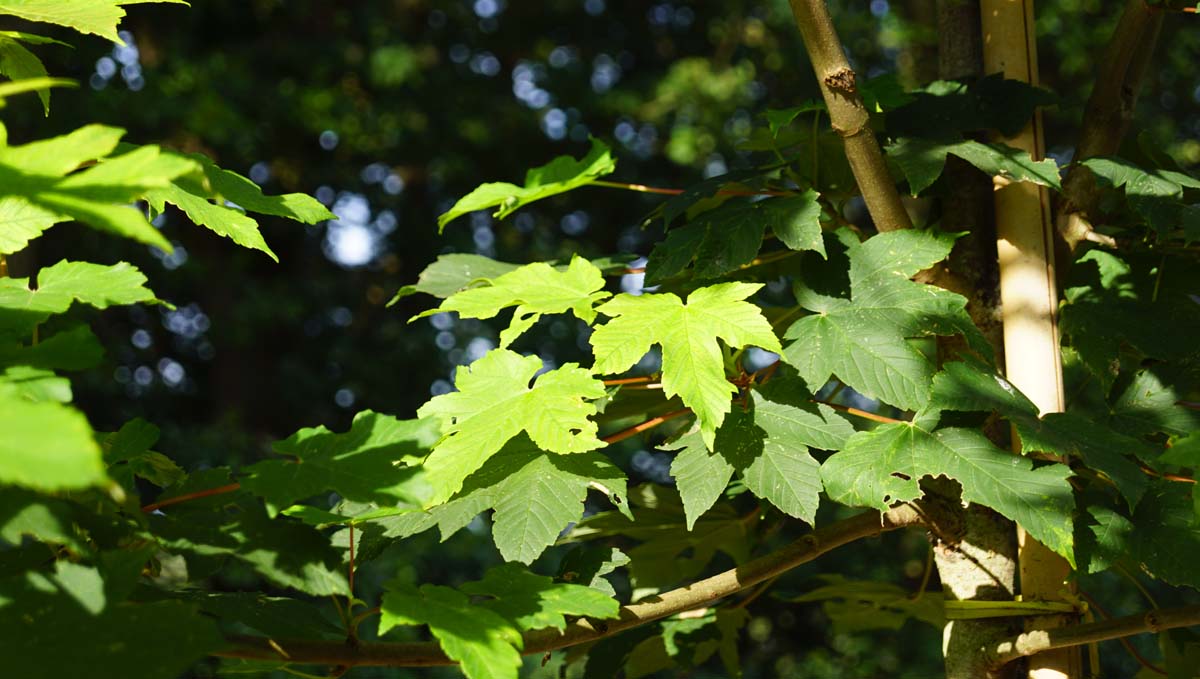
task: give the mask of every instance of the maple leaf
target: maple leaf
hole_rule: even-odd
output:
[[[556,453],[576,453],[603,447],[606,443],[596,438],[597,424],[588,418],[597,411],[589,401],[605,396],[604,385],[588,371],[571,362],[541,375],[530,386],[530,381],[542,367],[542,360],[536,356],[525,357],[506,349],[497,349],[490,352],[469,366],[460,369],[456,377],[457,391],[435,397],[418,410],[418,417],[437,417],[442,423],[443,437],[423,464],[435,494],[426,506],[441,504],[461,488],[463,480],[503,447],[512,438],[524,430],[539,448]]]
[[[908,278],[948,256],[955,235],[906,230],[877,235],[862,243],[852,242],[848,249],[852,299],[825,297],[803,289],[799,294],[801,305],[818,313],[799,319],[786,332],[785,339],[795,340],[784,349],[783,358],[797,369],[813,391],[820,388],[832,373],[853,389],[901,408],[918,409],[926,403],[936,366],[908,340],[913,336],[964,334],[975,349],[986,354],[987,345],[965,311],[966,298],[937,287],[913,282]]]
[[[500,347],[505,348],[540,318],[542,314],[572,312],[581,320],[590,323],[595,319],[594,303],[611,295],[602,291],[605,284],[602,272],[588,260],[575,256],[565,271],[560,271],[544,262],[533,263],[495,277],[482,286],[466,289],[451,295],[438,307],[414,316],[413,320],[441,312],[457,312],[463,318],[492,318],[506,308],[516,306],[511,323],[500,335]]]
[[[811,404],[802,408],[769,400],[761,394],[752,395],[753,412],[734,411],[718,431],[713,453],[706,449],[695,430],[689,432],[661,450],[679,450],[671,467],[684,507],[688,529],[692,529],[697,519],[714,504],[725,490],[735,470],[740,474],[745,485],[755,496],[767,500],[784,512],[813,524],[821,489],[819,465],[809,452],[809,447],[839,449],[854,432],[853,427],[828,406]]]
[[[717,429],[730,409],[730,399],[737,389],[726,379],[724,361],[718,337],[734,348],[755,345],[772,352],[781,352],[778,340],[757,305],[743,301],[761,288],[762,284],[726,283],[698,289],[689,294],[686,304],[673,294],[620,295],[598,307],[597,311],[613,318],[594,331],[590,339],[595,357],[594,371],[601,374],[619,373],[630,368],[656,344],[662,347],[663,390],[667,397],[678,395],[697,415],[704,443],[711,450]]]
[[[406,512],[382,519],[386,537],[407,537],[438,525],[443,542],[483,512],[492,508],[492,537],[504,560],[531,563],[553,544],[565,528],[581,519],[589,487],[604,492],[612,503],[628,515],[625,476],[604,454],[589,452],[567,455],[557,455],[540,450],[522,433],[516,437],[463,482],[462,490],[451,500],[426,512]]]
[[[830,499],[841,504],[874,507],[885,511],[893,503],[912,500],[923,495],[918,483],[922,477],[944,475],[961,483],[963,502],[975,502],[989,507],[1017,523],[1043,544],[1073,561],[1072,515],[1074,511],[1074,499],[1068,479],[1071,469],[1064,464],[1051,464],[1034,468],[1033,461],[997,448],[979,431],[947,427],[931,432],[909,422],[885,425],[850,437],[842,451],[830,456],[821,466],[821,477]]]

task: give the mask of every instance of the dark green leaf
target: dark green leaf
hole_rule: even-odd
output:
[[[963,500],[988,506],[1016,522],[1042,543],[1072,561],[1073,557],[1071,523],[1074,501],[1067,478],[1071,473],[1067,465],[1053,464],[1034,468],[1032,461],[995,448],[979,431],[950,428],[929,432],[907,423],[885,425],[871,431],[858,433],[847,442],[844,450],[829,457],[821,467],[821,476],[830,499],[843,504],[874,507],[885,511],[892,503],[912,500],[922,495],[919,482],[922,477],[944,475],[961,483]]]

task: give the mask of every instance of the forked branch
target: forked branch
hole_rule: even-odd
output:
[[[700,581],[621,608],[618,619],[602,621],[578,620],[569,625],[563,633],[552,628],[525,633],[522,654],[539,654],[596,640],[713,602],[759,584],[844,545],[896,529],[919,525],[923,522],[917,512],[909,506],[900,506],[883,513],[872,511],[819,528],[785,548]],[[355,644],[324,640],[281,640],[245,635],[229,636],[230,647],[214,654],[223,657],[344,666],[368,665],[404,667],[454,664],[435,643],[361,642]]]

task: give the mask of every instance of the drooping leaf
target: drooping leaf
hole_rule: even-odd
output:
[[[186,474],[175,462],[160,453],[150,450],[159,437],[159,428],[138,417],[122,426],[120,430],[106,436],[101,442],[109,474],[124,484],[127,489],[134,489],[133,476],[139,477],[161,487],[167,487],[183,481]]]
[[[247,467],[240,482],[243,488],[264,498],[272,511],[277,511],[299,500],[324,491],[335,492],[348,500],[393,505],[406,502],[419,504],[428,490],[418,475],[416,464],[425,456],[439,436],[438,423],[433,420],[401,420],[367,410],[357,414],[348,433],[334,433],[323,427],[301,429],[287,439],[274,444],[273,450],[289,459],[270,459]]]
[[[656,344],[663,348],[663,390],[667,397],[677,395],[696,413],[706,446],[712,447],[716,431],[730,409],[730,399],[737,389],[725,378],[724,360],[718,338],[734,349],[750,345],[776,352],[781,350],[777,338],[758,307],[744,300],[762,288],[760,284],[728,283],[697,289],[689,295],[686,304],[673,294],[619,295],[596,309],[613,319],[595,329],[590,339],[596,359],[594,370],[601,374],[619,373],[630,368]]]
[[[1058,189],[1060,185],[1059,170],[1052,159],[1033,161],[1028,152],[997,143],[985,143],[968,140],[946,142],[915,138],[902,138],[888,147],[887,152],[900,168],[908,182],[912,195],[918,195],[932,184],[942,173],[947,155],[953,155],[967,161],[986,174],[1018,182],[1029,182]]]
[[[800,195],[752,201],[734,199],[701,214],[684,226],[671,230],[664,241],[660,242],[651,253],[646,269],[646,283],[655,284],[681,271],[695,259],[694,274],[700,278],[714,278],[751,263],[760,251],[765,230],[768,226],[789,248],[796,250],[813,250],[825,254],[819,219],[821,212],[817,191],[809,190]]]
[[[1114,366],[1118,365],[1122,350],[1131,348],[1146,357],[1179,365],[1200,358],[1200,345],[1190,339],[1200,333],[1200,305],[1194,299],[1200,277],[1192,259],[1165,254],[1117,253],[1093,250],[1084,254],[1072,268],[1074,274],[1066,289],[1061,314],[1061,327],[1066,339],[1079,354],[1091,372],[1107,388],[1113,384],[1117,376]]]
[[[472,604],[465,594],[443,586],[423,585],[419,592],[398,590],[386,592],[383,597],[379,629],[380,635],[400,625],[427,625],[447,656],[459,662],[462,670],[469,679],[516,679],[521,660],[519,650],[523,644],[520,632],[507,619],[483,606]]]
[[[516,564],[505,564],[488,570],[482,580],[466,583],[458,589],[469,595],[492,597],[480,604],[514,623],[522,631],[552,627],[561,630],[566,628],[566,616],[587,616],[592,618],[605,619],[617,617],[620,602],[588,586],[556,582],[552,578],[535,574]]]
[[[417,283],[402,287],[388,304],[390,305],[407,296],[420,292],[444,299],[476,283],[497,278],[518,268],[521,265],[502,262],[481,255],[462,253],[441,254],[435,262],[426,267],[418,277]]]
[[[21,488],[9,487],[0,492],[0,539],[15,547],[21,545],[23,536],[30,536],[37,540],[54,545],[61,545],[78,554],[84,552],[87,548],[85,539],[75,527],[80,507],[60,499],[42,495]]]
[[[252,181],[234,172],[220,168],[203,154],[173,155],[195,163],[203,170],[199,177],[183,177],[165,187],[149,191],[144,196],[155,211],[162,212],[165,203],[176,205],[194,222],[245,247],[259,250],[278,261],[260,233],[258,222],[246,213],[251,212],[281,217],[306,224],[312,224],[337,217],[310,195],[295,193],[267,197]]]
[[[30,345],[0,343],[0,367],[19,366],[38,369],[71,371],[84,370],[94,367],[104,357],[104,349],[87,325],[78,325],[49,336],[36,344]]]
[[[524,187],[509,183],[485,183],[457,201],[453,208],[438,217],[439,232],[451,221],[470,212],[497,207],[494,217],[502,219],[518,209],[535,201],[572,190],[592,183],[600,177],[615,171],[616,164],[609,149],[602,141],[592,138],[590,152],[578,161],[569,156],[559,156],[545,165],[527,171]]]
[[[911,282],[909,277],[943,259],[949,253],[954,237],[948,234],[908,230],[879,234],[861,244],[853,243],[849,249],[851,300],[804,294],[801,304],[816,312],[797,321],[786,332],[785,339],[794,340],[783,352],[784,359],[796,368],[812,390],[818,390],[832,374],[855,390],[901,408],[918,409],[926,402],[935,367],[931,360],[916,349],[908,339],[917,336],[963,334],[981,352],[987,347],[965,310],[965,298],[937,287]]]
[[[5,76],[14,81],[29,78],[43,78],[48,76],[47,72],[41,60],[21,44],[16,37],[22,34],[11,32],[0,34],[0,74]],[[44,111],[48,116],[49,110],[50,90],[46,88],[38,91],[38,95],[42,102]]]
[[[611,296],[603,290],[605,282],[601,271],[585,259],[575,255],[566,271],[559,271],[543,261],[527,265],[489,280],[485,284],[454,293],[438,307],[419,314],[412,320],[440,312],[457,312],[462,318],[492,318],[508,307],[515,307],[511,323],[500,335],[500,348],[506,348],[544,314],[564,313],[570,311],[581,320],[590,323],[595,319],[594,303]]]
[[[0,459],[0,481],[42,490],[58,490],[77,489],[104,483],[106,477],[100,448],[85,417],[79,411],[55,402],[29,402],[20,398],[7,397],[0,406]]]
[[[150,190],[168,187],[173,179],[198,171],[198,164],[176,154],[161,152],[157,146],[132,147],[128,152],[107,158],[93,166],[67,175],[83,161],[103,157],[115,147],[119,129],[89,126],[62,137],[5,148],[0,153],[0,196],[6,200],[3,213],[21,222],[20,235],[12,241],[27,240],[54,223],[74,219],[100,230],[131,238],[170,251],[172,246],[148,221],[140,209],[130,205]],[[43,157],[60,151],[62,155],[52,158]],[[80,146],[66,150],[72,142]]]
[[[1041,542],[1070,561],[1073,557],[1071,522],[1074,505],[1071,487],[1067,480],[1072,471],[1065,465],[1051,464],[1035,468],[1032,461],[998,449],[979,431],[946,427],[931,433],[907,422],[883,426],[851,437],[843,450],[829,457],[821,467],[821,476],[830,499],[843,504],[873,507],[884,510],[893,503],[912,500],[922,495],[918,483],[922,477],[944,475],[961,483],[963,501],[982,504],[1015,521]]]
[[[1195,566],[1200,556],[1200,525],[1196,520],[1196,511],[1188,488],[1178,483],[1159,481],[1154,483],[1130,519],[1109,508],[1094,506],[1087,509],[1095,524],[1088,526],[1095,540],[1095,553],[1091,555],[1091,572],[1102,570],[1115,562],[1130,559],[1154,577],[1173,585],[1185,585],[1200,590],[1200,575]]]
[[[125,14],[122,5],[149,2],[186,4],[184,0],[0,0],[0,14],[10,14],[29,21],[50,23],[68,27],[85,34],[93,34],[123,45],[116,29],[117,25]]]
[[[602,447],[606,444],[596,438],[597,424],[588,418],[596,413],[596,407],[589,401],[605,397],[604,385],[589,372],[570,362],[533,379],[543,365],[537,356],[524,357],[506,349],[496,349],[459,371],[456,377],[457,391],[435,397],[418,410],[418,417],[436,417],[442,424],[443,438],[435,446],[423,467],[433,488],[433,495],[426,506],[441,504],[460,489],[465,478],[479,468],[507,442],[523,430],[539,448],[556,453],[578,453]]]
[[[443,541],[464,527],[481,512],[492,509],[492,537],[505,560],[530,563],[552,544],[569,524],[580,519],[589,487],[599,489],[618,507],[624,508],[626,489],[625,476],[605,456],[594,453],[579,453],[565,456],[541,451],[523,434],[514,439],[465,480],[462,490],[446,504],[431,509],[428,514],[397,517],[389,529],[390,534],[405,536],[438,525]]]

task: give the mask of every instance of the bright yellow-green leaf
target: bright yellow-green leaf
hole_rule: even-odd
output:
[[[459,369],[456,380],[457,391],[435,397],[418,410],[418,417],[437,417],[442,423],[443,438],[434,448],[424,465],[435,493],[428,505],[441,504],[461,488],[463,480],[503,447],[506,442],[524,430],[541,449],[557,453],[576,453],[603,447],[605,443],[596,438],[597,424],[588,418],[597,411],[590,401],[605,396],[604,384],[588,371],[570,363],[534,378],[543,365],[538,356],[523,356],[505,349],[496,349],[470,365]]]
[[[559,156],[547,164],[528,170],[524,186],[507,183],[484,183],[461,199],[448,211],[438,218],[439,232],[451,221],[470,212],[496,207],[495,217],[501,219],[529,203],[593,183],[597,179],[614,171],[616,164],[607,145],[593,138],[591,149],[584,158],[577,160],[569,156]]]
[[[18,397],[6,397],[0,407],[0,481],[42,490],[77,489],[102,483],[106,478],[101,450],[85,417],[76,410],[55,402],[32,403]]]
[[[730,409],[730,400],[736,389],[726,378],[724,359],[718,338],[735,349],[753,345],[775,352],[781,351],[778,340],[758,307],[744,300],[762,288],[761,284],[727,283],[694,290],[684,304],[675,294],[620,295],[597,308],[598,312],[614,318],[593,332],[590,340],[596,360],[594,370],[600,374],[618,373],[633,367],[656,343],[662,347],[663,390],[668,397],[677,395],[697,414],[705,444],[711,451],[717,429]]]
[[[487,281],[482,285],[453,294],[438,307],[416,316],[413,320],[439,312],[456,312],[465,318],[492,318],[506,308],[516,306],[510,326],[500,334],[500,347],[506,347],[545,314],[572,312],[583,321],[590,323],[595,319],[594,303],[610,296],[603,289],[605,283],[601,271],[586,259],[575,256],[566,270],[561,271],[544,262],[530,264]]]
[[[117,25],[126,13],[121,6],[151,2],[165,3],[188,4],[182,0],[0,0],[0,14],[13,15],[29,21],[50,23],[68,27],[85,34],[93,34],[123,44],[117,33]]]

